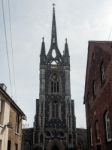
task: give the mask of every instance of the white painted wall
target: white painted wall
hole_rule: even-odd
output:
[[[0,140],[2,141],[1,150],[7,150],[8,136],[8,130],[9,130],[7,126],[6,126],[9,122],[10,108],[10,104],[8,104],[5,100],[4,103],[5,101],[4,106],[4,111],[3,122],[2,126],[0,123]]]

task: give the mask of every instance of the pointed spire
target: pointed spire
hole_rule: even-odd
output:
[[[65,42],[65,47],[63,55],[63,61],[64,65],[69,66],[70,66],[70,59],[68,46],[67,39],[66,37]]]
[[[52,23],[52,27],[51,40],[51,48],[54,44],[57,48],[57,37],[56,24],[55,11],[55,4],[53,4],[53,14]]]
[[[46,55],[45,52],[45,47],[44,36],[42,39],[41,51],[41,55],[40,53],[41,57],[43,54],[45,56]]]
[[[65,40],[65,50],[64,54],[65,56],[69,56],[69,51],[68,47],[67,38]]]
[[[45,47],[44,36],[42,39],[42,43],[40,56],[40,65],[45,65],[46,63],[46,56]]]

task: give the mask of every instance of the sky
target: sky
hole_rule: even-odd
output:
[[[23,123],[32,128],[34,119],[35,111],[35,102],[36,98],[39,98],[39,58],[41,46],[42,38],[43,37],[45,38],[46,52],[48,52],[50,46],[52,18],[52,4],[55,3],[56,5],[56,19],[57,27],[58,47],[62,53],[64,49],[65,39],[66,37],[68,40],[70,54],[71,68],[71,92],[72,98],[75,102],[75,107],[76,123],[77,127],[86,128],[85,107],[83,103],[85,80],[87,57],[88,41],[93,40],[98,40],[103,41],[112,39],[111,30],[112,32],[112,0],[48,0],[9,0],[10,4],[11,28],[12,34],[10,34],[10,27],[8,5],[8,0],[3,0],[4,4],[4,11],[6,28],[8,48],[10,71],[11,75],[12,91],[11,88],[9,78],[8,65],[6,49],[6,43],[4,33],[3,15],[2,8],[2,0],[0,2],[0,82],[5,84],[7,87],[7,91],[9,94],[15,101],[22,110],[23,110],[27,117],[27,121]],[[11,38],[12,40],[12,49],[11,46]],[[14,65],[14,71],[13,68],[13,63]]]

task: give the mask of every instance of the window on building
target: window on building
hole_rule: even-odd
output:
[[[109,114],[108,110],[107,113],[106,111],[104,118],[105,116],[105,128],[106,138],[107,142],[108,142],[112,141],[112,137],[111,124]]]
[[[100,72],[101,84],[105,83],[104,82],[104,76],[105,74],[104,69],[104,65],[105,64],[101,63],[100,68]]]
[[[50,87],[51,85],[51,93],[59,93],[60,88],[59,85],[59,79],[57,75],[55,74],[53,74],[51,78],[51,82],[50,80],[51,84]]]
[[[2,150],[2,140],[0,140],[0,150]]]
[[[99,142],[100,142],[99,139],[100,141],[99,129],[99,125],[97,120],[95,123],[95,131],[96,141]]]
[[[41,113],[43,113],[43,102],[41,102]]]
[[[25,141],[25,144],[24,149],[27,150],[31,150],[31,145],[30,141]]]
[[[69,143],[72,143],[72,135],[70,133],[69,138]]]
[[[40,143],[43,143],[43,135],[41,133],[40,138]]]
[[[93,145],[93,134],[92,127],[90,127],[90,143],[92,147]]]
[[[19,114],[16,114],[16,126],[15,130],[18,134],[19,132],[20,122],[19,118]]]
[[[2,111],[2,100],[0,96],[0,114]]]
[[[43,116],[41,114],[41,127],[43,127]]]
[[[71,117],[69,115],[69,128],[71,128]]]
[[[35,136],[35,143],[38,143],[38,133],[36,131]]]
[[[4,114],[4,107],[5,103],[0,96],[0,124],[3,124]]]
[[[7,150],[11,150],[11,141],[9,139],[8,142]]]
[[[15,144],[15,150],[18,150],[18,144]]]

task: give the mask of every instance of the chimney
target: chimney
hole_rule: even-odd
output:
[[[5,84],[4,83],[0,83],[0,87],[6,92],[7,88]]]

